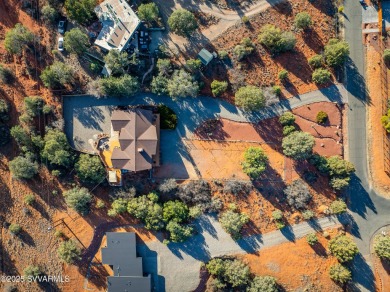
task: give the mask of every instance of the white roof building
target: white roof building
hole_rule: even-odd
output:
[[[103,26],[94,44],[106,50],[116,49],[121,51],[127,47],[127,45],[132,38],[140,23],[140,19],[138,17],[125,0],[106,0],[93,9],[99,18]]]

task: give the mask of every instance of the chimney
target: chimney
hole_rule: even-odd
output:
[[[141,153],[145,150],[142,148],[138,148],[138,152]]]

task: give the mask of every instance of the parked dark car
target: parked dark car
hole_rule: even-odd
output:
[[[60,22],[59,20],[58,27],[58,31],[60,34],[64,34],[66,30],[67,21],[65,20],[61,20]]]

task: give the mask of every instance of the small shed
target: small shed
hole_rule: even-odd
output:
[[[203,48],[198,54],[198,57],[204,66],[206,66],[213,60],[214,56],[207,50]]]

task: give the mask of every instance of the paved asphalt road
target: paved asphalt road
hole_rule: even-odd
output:
[[[346,82],[345,86],[348,92],[348,100],[350,109],[348,117],[348,122],[349,160],[356,166],[356,175],[353,177],[349,193],[349,206],[351,217],[351,230],[362,256],[358,256],[353,263],[353,275],[356,291],[375,291],[374,277],[369,254],[369,245],[371,236],[382,226],[390,223],[390,201],[378,196],[370,186],[369,179],[367,158],[366,113],[366,107],[369,102],[369,99],[365,85],[365,64],[364,47],[362,43],[362,8],[357,0],[346,0],[345,7],[346,21],[345,37],[350,46],[350,59],[347,65],[346,74]]]

